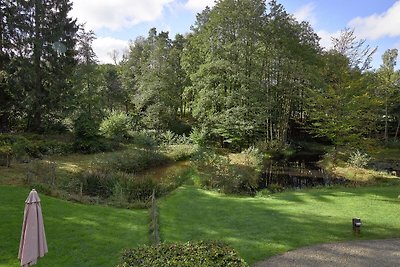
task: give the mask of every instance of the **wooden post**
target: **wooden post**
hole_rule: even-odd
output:
[[[353,218],[352,221],[353,232],[356,236],[360,234],[361,224],[362,226],[361,219],[359,218]]]

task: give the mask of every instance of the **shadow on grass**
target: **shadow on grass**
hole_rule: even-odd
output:
[[[399,192],[400,188],[354,188],[314,190],[308,190],[304,192],[289,192],[278,194],[268,198],[242,198],[225,196],[187,186],[180,189],[161,203],[160,212],[161,238],[166,242],[175,241],[200,240],[223,240],[236,249],[247,262],[252,263],[283,252],[308,245],[344,240],[365,239],[374,239],[400,236],[400,221],[397,216],[400,201],[394,199],[395,192]],[[353,236],[351,221],[352,217],[360,217],[363,221],[361,235],[357,237]],[[381,202],[388,199],[394,202]]]

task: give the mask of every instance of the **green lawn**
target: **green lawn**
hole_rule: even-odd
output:
[[[40,260],[37,266],[115,266],[118,261],[122,249],[148,243],[148,215],[147,210],[134,211],[97,206],[90,206],[72,203],[45,196],[42,193],[41,197],[44,220],[49,252],[45,257]],[[18,187],[8,186],[0,186],[0,263],[0,267],[16,267],[20,265],[17,259],[23,216],[24,202],[30,190]]]
[[[312,189],[299,192],[287,192],[278,194],[265,198],[245,198],[226,196],[188,186],[181,188],[165,199],[160,202],[160,215],[161,235],[162,241],[182,241],[204,239],[221,240],[225,241],[235,248],[248,263],[253,263],[259,260],[293,249],[313,244],[355,239],[352,232],[351,221],[352,217],[361,217],[363,224],[360,239],[373,239],[393,237],[400,237],[400,201],[398,197],[400,193],[400,185],[389,187],[374,187],[334,189]]]

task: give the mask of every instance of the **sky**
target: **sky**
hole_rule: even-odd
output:
[[[85,23],[86,30],[93,30],[98,37],[92,45],[101,63],[112,63],[111,51],[116,50],[120,56],[128,47],[130,40],[134,40],[139,36],[146,36],[150,28],[156,27],[158,31],[168,31],[172,39],[176,33],[184,34],[190,31],[190,26],[194,24],[197,13],[202,11],[207,5],[211,7],[215,4],[213,0],[72,0],[73,4],[72,17],[77,18],[79,23]],[[381,56],[387,49],[396,48],[400,50],[400,0],[278,0],[288,12],[292,14],[299,20],[305,20],[310,22],[316,32],[321,38],[320,45],[328,49],[331,47],[331,36],[337,36],[344,27],[354,28],[357,38],[366,39],[366,43],[378,49],[374,56],[373,63],[373,68],[378,68],[382,61]]]

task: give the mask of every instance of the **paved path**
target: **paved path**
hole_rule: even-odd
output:
[[[324,266],[352,266],[373,267],[371,266],[385,267],[400,266],[400,239],[388,239],[385,240],[359,241],[325,244],[307,247],[285,253],[281,255],[272,257],[264,261],[256,263],[251,267],[297,266],[295,267]]]

